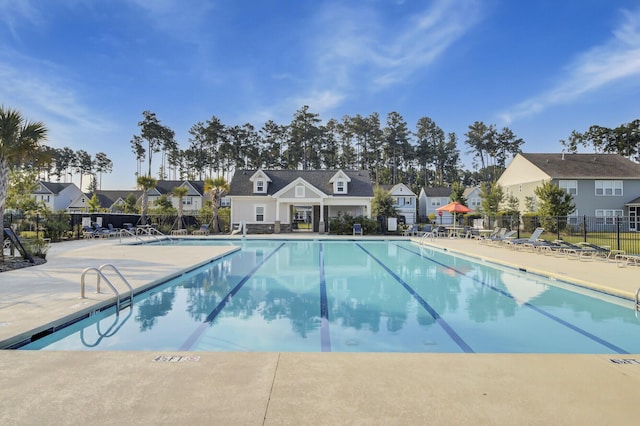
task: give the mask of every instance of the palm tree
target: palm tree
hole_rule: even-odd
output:
[[[9,178],[9,172],[11,168],[23,166],[42,159],[51,150],[45,150],[41,142],[46,139],[47,130],[42,122],[27,122],[17,110],[9,109],[0,106],[0,221],[3,221],[8,192]],[[0,231],[0,248],[4,242],[4,234]],[[0,258],[5,257],[2,251]]]
[[[229,192],[230,188],[229,184],[224,177],[218,177],[214,179],[210,178],[205,179],[205,192],[210,192],[211,196],[213,216],[212,219],[212,227],[214,232],[221,232],[218,215],[218,210],[220,206],[221,198]]]
[[[150,176],[142,176],[137,178],[137,184],[138,188],[142,190],[141,215],[141,225],[146,225],[146,215],[148,204],[148,191],[156,187],[157,185],[157,180]]]
[[[188,188],[185,186],[181,186],[174,188],[172,192],[173,196],[178,197],[178,230],[182,229],[183,219],[183,199],[188,193]]]

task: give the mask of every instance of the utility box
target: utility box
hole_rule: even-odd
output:
[[[388,218],[388,225],[387,230],[391,232],[396,232],[398,228],[397,223],[397,218],[393,217],[389,217],[391,218]]]

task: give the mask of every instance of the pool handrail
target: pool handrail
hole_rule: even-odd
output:
[[[93,267],[89,267],[84,269],[81,275],[81,298],[85,299],[85,277],[88,272],[95,271],[97,275],[96,293],[101,293],[100,286],[101,279],[104,279],[105,281],[112,290],[116,296],[116,312],[120,312],[121,300],[121,294],[113,284],[103,272],[103,268],[109,267],[113,268],[130,290],[130,298],[129,296],[130,306],[133,306],[133,288],[116,267],[110,264],[103,264],[99,268]]]

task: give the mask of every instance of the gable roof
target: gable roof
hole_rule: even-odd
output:
[[[416,197],[416,194],[408,186],[403,183],[399,183],[394,185],[381,185],[381,188],[385,189],[388,192],[393,195],[397,195],[412,196]]]
[[[244,196],[249,195],[266,196],[275,194],[298,178],[301,178],[325,194],[330,194],[335,197],[373,197],[373,188],[368,171],[358,171],[342,170],[351,180],[349,185],[347,194],[334,194],[333,186],[330,182],[331,178],[335,176],[337,170],[262,170],[262,172],[270,178],[271,182],[268,186],[266,194],[254,194],[253,189],[253,184],[249,179],[257,170],[237,170],[231,180],[229,196]]]
[[[137,201],[142,195],[142,190],[131,190],[127,191],[113,190],[96,190],[95,193],[99,201],[101,206],[105,208],[109,208],[113,206],[118,200],[125,200],[129,194],[133,194]],[[92,192],[86,194],[86,198],[91,199],[94,193]]]
[[[190,190],[190,195],[195,195],[191,189],[195,190],[196,194],[201,196],[204,195],[204,181],[184,180],[158,180],[155,189],[160,194],[168,194],[172,192],[176,187],[183,186],[185,183]]]
[[[463,196],[466,197],[467,197],[474,192],[480,192],[480,188],[475,186],[470,186],[472,187],[466,187],[463,192]]]
[[[450,197],[451,195],[452,189],[447,187],[423,187],[424,192],[427,197]]]
[[[618,154],[568,154],[556,153],[552,154],[544,153],[521,153],[520,155],[553,179],[572,178],[591,179],[614,178],[622,179],[623,178],[640,179],[640,165]]]
[[[48,182],[43,181],[39,181],[39,185],[34,194],[58,194],[68,187],[76,184],[70,183]]]

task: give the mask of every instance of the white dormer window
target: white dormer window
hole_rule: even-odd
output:
[[[253,192],[256,193],[266,194],[268,189],[268,185],[271,180],[262,170],[257,170],[249,179],[253,184]]]
[[[305,196],[305,188],[303,185],[299,185],[295,187],[295,197],[298,198],[304,198]]]
[[[347,174],[340,170],[328,181],[333,185],[333,194],[348,194],[348,189],[347,185],[351,180]]]

